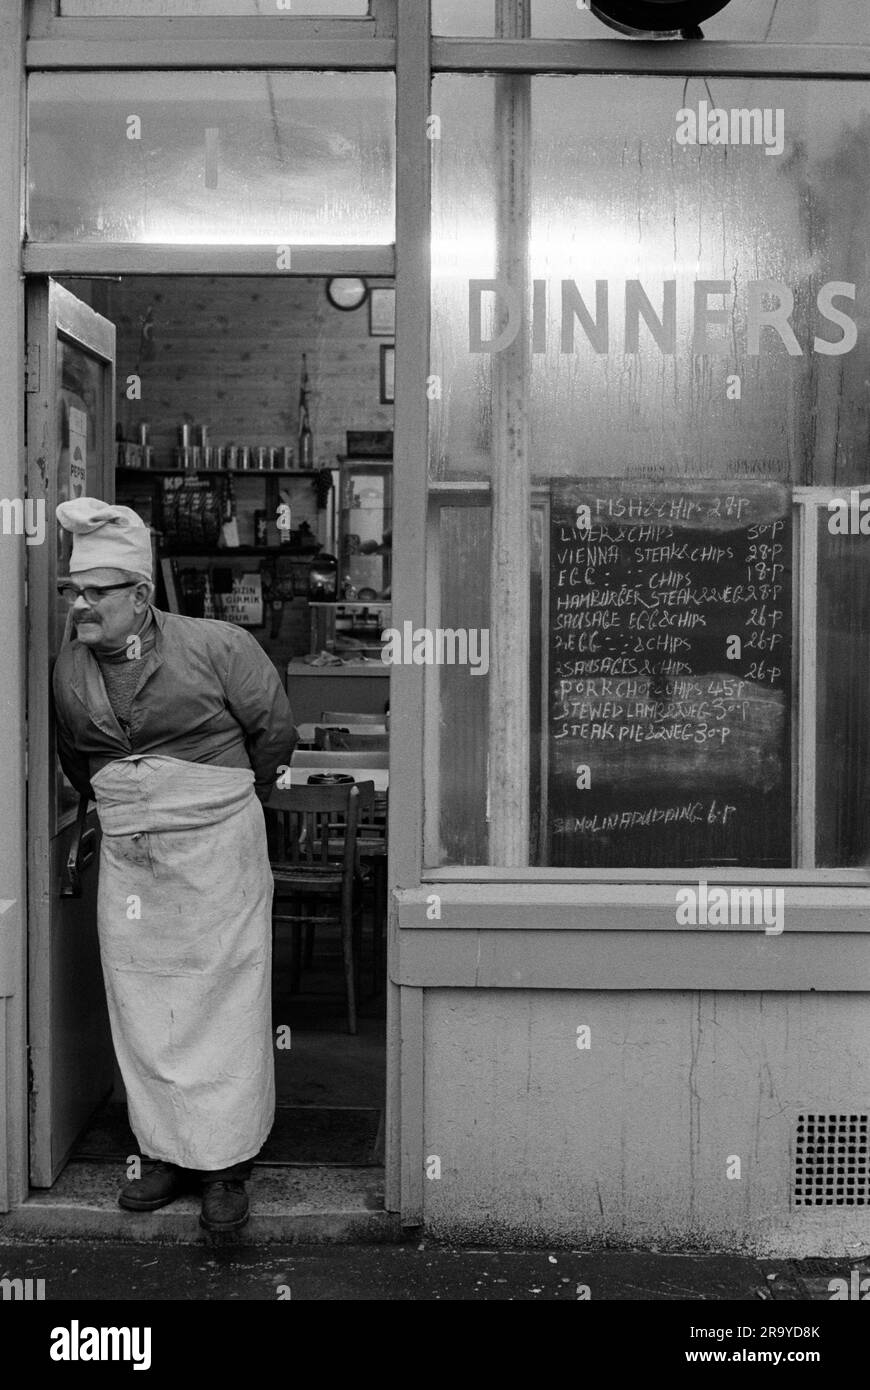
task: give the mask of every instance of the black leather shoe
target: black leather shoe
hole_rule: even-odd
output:
[[[127,1182],[119,1193],[118,1202],[123,1209],[135,1211],[153,1211],[169,1204],[190,1189],[190,1183],[184,1171],[175,1165],[162,1161],[143,1159],[141,1177]]]
[[[249,1216],[249,1201],[245,1188],[245,1183],[240,1180],[221,1180],[210,1182],[204,1179],[200,1225],[205,1229],[212,1232],[218,1232],[234,1230],[245,1224]]]

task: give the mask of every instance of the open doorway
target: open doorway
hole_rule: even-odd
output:
[[[380,632],[389,625],[392,437],[392,284],[388,280],[332,285],[325,277],[122,277],[64,280],[63,288],[115,329],[114,438],[110,460],[86,485],[136,510],[153,530],[157,608],[238,623],[252,632],[284,680],[303,745],[321,744],[328,728],[351,731],[355,714],[372,730],[388,725],[389,674],[377,655]],[[303,932],[276,929],[273,960],[273,1008],[277,1119],[259,1160],[271,1166],[323,1164],[368,1167],[382,1166],[384,1137],[386,976],[381,873],[373,873],[363,897],[356,1032],[349,1033],[339,927]],[[123,1162],[137,1147],[127,1125],[123,1085],[116,1065],[58,1135],[55,1104],[32,1167],[33,1184],[47,1187],[67,1162]],[[35,1047],[51,1052],[60,1023],[57,1008],[30,1009]],[[71,397],[60,399],[60,460],[85,412]],[[364,516],[358,478],[380,478]],[[88,1014],[94,1028],[105,1026],[99,999]],[[92,891],[77,910],[94,914]],[[88,970],[99,970],[92,950]]]

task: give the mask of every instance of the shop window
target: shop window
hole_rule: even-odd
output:
[[[731,0],[725,9],[702,24],[704,39],[721,41],[817,44],[849,44],[870,42],[870,12],[864,0],[838,0],[837,5],[823,5],[817,0]],[[564,38],[591,39],[614,38],[614,31],[595,18],[586,5],[579,5],[576,0],[531,0],[530,36],[537,38]],[[517,12],[516,0],[476,0],[472,5],[466,0],[432,0],[432,27],[434,35],[464,37],[494,37],[498,32],[497,14],[500,8],[507,14]]]
[[[260,16],[290,13],[298,17],[325,16],[338,18],[367,16],[370,8],[369,0],[60,0],[60,13],[62,17],[97,17],[118,18],[122,17],[231,16]]]
[[[868,279],[870,101],[862,84],[847,82],[483,75],[436,77],[432,107],[442,122],[433,162],[431,374],[441,385],[430,405],[430,486],[435,514],[430,575],[448,629],[507,628],[491,597],[522,568],[541,595],[530,599],[528,692],[502,672],[499,688],[460,668],[440,672],[439,796],[428,795],[427,863],[603,869],[858,867],[868,862],[866,670],[870,616],[870,501],[860,510],[868,469],[870,343],[863,289]],[[516,785],[515,752],[489,733],[502,704],[523,700],[531,755],[520,818],[529,856],[506,860],[492,851],[493,786]],[[502,527],[498,560],[486,542],[500,496],[510,495],[543,521],[543,549],[538,557],[521,530]]]
[[[33,241],[122,242],[177,244],[390,245],[395,239],[395,78],[389,73],[109,72],[88,74],[37,73],[29,81],[28,237]]]

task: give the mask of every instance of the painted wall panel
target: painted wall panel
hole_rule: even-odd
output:
[[[840,995],[626,993],[432,990],[425,992],[424,1160],[439,1157],[442,1177],[423,1180],[425,1226],[431,1236],[474,1241],[641,1245],[675,1249],[740,1249],[783,1254],[836,1254],[870,1249],[870,1208],[791,1209],[791,1156],[799,1112],[868,1111],[870,1094],[866,1047],[870,1010],[866,998]],[[580,1027],[590,1028],[589,1048],[577,1048]]]

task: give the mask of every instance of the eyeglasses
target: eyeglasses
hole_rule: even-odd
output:
[[[58,583],[57,588],[58,594],[70,605],[74,604],[79,597],[84,597],[87,603],[94,605],[98,604],[105,595],[113,591],[134,587],[143,581],[137,580],[118,584],[99,587],[93,586],[81,588],[69,583]]]

